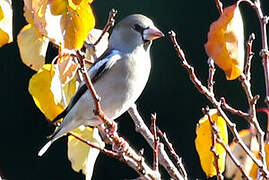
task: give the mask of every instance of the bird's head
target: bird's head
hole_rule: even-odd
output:
[[[157,28],[156,28],[151,19],[150,19],[143,15],[139,14],[135,14],[126,17],[117,24],[116,24],[114,29],[113,30],[111,35],[109,44],[110,48],[128,52],[132,51],[137,48],[142,47],[146,50],[148,50],[151,44],[152,40],[154,40],[164,36],[164,34]]]

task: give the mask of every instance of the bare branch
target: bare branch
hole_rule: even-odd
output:
[[[221,15],[223,12],[223,5],[221,1],[219,0],[215,0],[216,5],[219,12]]]
[[[157,132],[164,142],[165,146],[169,149],[169,151],[176,161],[176,165],[180,172],[183,176],[185,178],[187,178],[187,173],[182,162],[182,158],[179,157],[175,151],[172,144],[169,141],[166,135],[166,133],[164,133],[158,128],[157,127]]]
[[[119,159],[120,157],[119,153],[105,149],[106,148],[102,148],[98,146],[97,146],[89,141],[85,139],[84,138],[77,135],[71,131],[67,133],[67,135],[71,135],[72,136],[78,140],[88,145],[93,148],[97,149],[101,152],[116,159]]]
[[[247,119],[249,118],[249,114],[244,112],[240,110],[238,110],[234,108],[227,104],[227,103],[224,97],[221,97],[220,100],[222,107],[226,110],[232,113],[240,116],[246,119]]]
[[[241,172],[244,177],[248,180],[251,180],[251,176],[250,178],[248,175],[244,170],[242,166],[235,156],[233,154],[229,146],[225,144],[222,140],[223,139],[218,138],[216,139],[218,143],[222,145],[222,146],[230,157],[231,159],[235,164]]]
[[[140,133],[145,139],[152,148],[154,149],[154,138],[148,127],[145,124],[137,109],[136,105],[135,104],[129,108],[128,112],[132,119],[133,119],[136,129],[136,131]],[[173,179],[186,180],[187,180],[187,177],[185,177],[181,174],[180,173],[169,158],[167,154],[164,149],[164,145],[161,143],[159,143],[159,162],[166,170]]]
[[[95,47],[101,40],[106,32],[108,32],[110,28],[114,26],[115,22],[115,17],[117,13],[117,10],[113,9],[109,12],[109,15],[107,23],[104,28],[102,33],[98,39],[94,44]]]
[[[158,171],[159,167],[158,168],[159,162],[158,156],[159,152],[158,153],[159,149],[159,139],[157,135],[156,124],[156,115],[157,117],[156,113],[152,114],[151,113],[152,126],[153,128],[152,133],[154,137],[154,142],[153,157],[153,169],[154,171]]]
[[[219,155],[216,150],[216,143],[218,136],[219,131],[217,127],[216,122],[214,122],[209,114],[209,107],[205,107],[207,108],[203,108],[202,110],[205,115],[207,115],[208,118],[211,126],[212,142],[211,150],[214,155],[214,159],[215,161],[214,163],[216,168],[217,176],[217,180],[224,180],[224,178],[221,172],[220,173],[219,162],[218,164],[219,159]]]
[[[206,96],[206,97],[213,105],[218,111],[221,116],[223,117],[236,140],[243,149],[259,168],[263,174],[266,178],[269,178],[269,173],[265,164],[254,156],[251,152],[250,150],[244,143],[240,137],[235,124],[231,122],[231,121],[224,112],[221,107],[221,103],[217,101],[215,97],[206,87],[202,85],[201,81],[198,79],[194,71],[194,69],[188,62],[185,58],[185,57],[184,53],[180,47],[177,42],[175,33],[172,31],[169,32],[173,44],[181,61],[183,66],[188,72],[191,80],[199,92]],[[256,124],[256,129],[258,126],[258,124]],[[262,134],[260,134],[260,137],[262,137]],[[264,144],[263,141],[262,144]],[[256,99],[258,98],[253,98]]]
[[[216,69],[214,64],[214,60],[211,58],[208,59],[209,71],[208,84],[208,88],[211,93],[215,93],[213,92],[214,90],[214,76]]]
[[[254,52],[252,50],[253,41],[255,40],[255,35],[253,32],[249,37],[247,44],[247,59],[244,71],[245,76],[246,74],[246,78],[249,82],[251,78],[251,75],[250,70],[251,68],[251,62],[253,55],[254,57]]]

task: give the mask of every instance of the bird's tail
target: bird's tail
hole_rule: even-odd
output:
[[[62,126],[60,126],[49,138],[47,143],[42,147],[38,153],[38,156],[41,156],[46,152],[53,142],[59,138],[58,135],[56,138],[56,136],[62,128]]]
[[[49,140],[41,149],[38,153],[39,154],[37,155],[41,157],[48,149],[51,145],[52,144],[52,140]]]

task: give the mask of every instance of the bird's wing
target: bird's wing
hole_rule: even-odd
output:
[[[116,50],[108,50],[92,65],[88,72],[89,75],[91,79],[92,83],[94,83],[108,70],[120,59],[122,58],[120,51]],[[66,109],[55,118],[54,119],[52,122],[53,123],[60,119],[65,117],[66,115],[78,101],[80,98],[87,90],[88,89],[86,84],[84,83],[78,90],[70,102]]]

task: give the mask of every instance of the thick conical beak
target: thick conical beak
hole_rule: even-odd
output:
[[[143,33],[143,38],[146,40],[153,40],[163,37],[164,35],[159,29],[154,26],[152,27],[150,27],[144,30]]]

